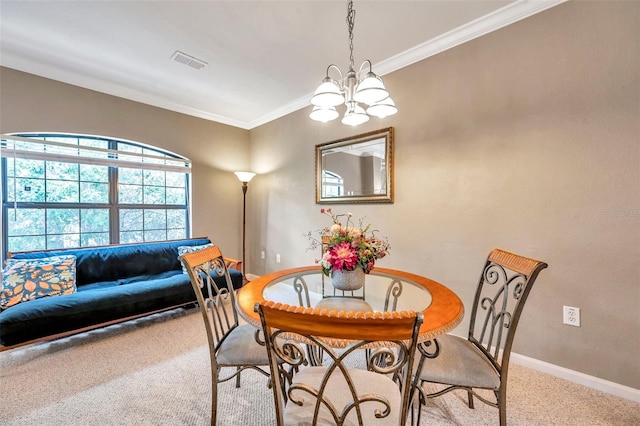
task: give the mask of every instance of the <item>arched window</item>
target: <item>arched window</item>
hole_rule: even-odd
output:
[[[168,152],[138,143],[104,137],[69,134],[30,133],[10,136],[4,135],[1,140],[2,204],[3,253],[21,251],[176,239],[189,237],[189,177],[191,169],[190,161]]]

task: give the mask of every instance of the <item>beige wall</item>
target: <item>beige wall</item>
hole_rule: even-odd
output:
[[[207,236],[220,245],[226,256],[241,257],[241,237],[242,197],[241,184],[231,171],[249,168],[249,131],[149,106],[5,68],[0,68],[0,133],[37,131],[66,132],[105,136],[126,139],[162,148],[193,160],[192,181],[193,206],[192,211],[192,236]]]
[[[322,124],[309,120],[309,108],[251,130],[252,167],[258,174],[250,191],[252,272],[259,273],[312,263],[317,254],[306,252],[307,243],[302,233],[328,224],[314,199],[314,145],[387,126],[395,126],[395,203],[387,205],[346,205],[333,208],[365,216],[389,237],[393,251],[379,265],[424,274],[453,288],[469,308],[479,271],[490,248],[499,247],[549,262],[550,268],[542,272],[525,309],[514,349],[517,353],[631,387],[640,388],[640,122],[640,2],[569,2],[386,76],[385,81],[400,110],[396,116],[350,130],[338,122]],[[583,325],[579,328],[562,325],[562,305],[581,307]],[[468,318],[455,332],[463,334]],[[283,256],[280,265],[275,263],[276,252]],[[265,261],[259,259],[261,249],[268,255]]]
[[[307,119],[308,108],[248,132],[7,69],[0,67],[0,132],[41,131],[77,132],[129,139],[164,148],[193,160],[193,235],[210,235],[228,255],[240,256],[242,196],[239,183],[231,171],[250,168],[261,174],[251,182],[247,196],[249,213],[247,257],[253,274],[312,263],[317,253],[306,252],[307,242],[301,234],[327,224],[315,202],[314,145],[385,127],[395,126],[395,204],[382,205],[346,205],[333,208],[365,216],[389,237],[393,251],[379,265],[423,274],[452,287],[469,307],[481,264],[491,247],[499,247],[543,260],[551,267],[542,272],[525,310],[514,352],[628,386],[640,388],[640,125],[640,2],[569,2],[384,77],[401,111],[396,116],[351,129],[338,123],[320,124]],[[563,304],[582,308],[582,327],[576,329],[561,324]],[[276,252],[283,256],[280,265],[275,262]],[[267,259],[260,260],[260,250],[266,251]],[[455,332],[463,333],[467,319]]]

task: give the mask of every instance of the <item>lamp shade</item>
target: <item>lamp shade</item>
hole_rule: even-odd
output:
[[[384,118],[388,116],[396,114],[398,110],[390,96],[386,98],[373,104],[366,110],[367,114],[380,118]]]
[[[382,81],[377,75],[372,72],[368,72],[363,80],[357,85],[353,99],[357,102],[364,103],[368,105],[371,105],[388,97],[389,95],[388,91],[386,90]]]
[[[316,90],[311,100],[311,103],[316,106],[327,107],[334,107],[343,103],[344,103],[345,99],[336,82],[329,77],[325,77],[320,86]]]
[[[337,118],[339,114],[335,108],[336,107],[328,107],[314,106],[312,111],[309,116],[312,119],[317,121],[326,122],[331,121]]]
[[[256,173],[250,172],[245,172],[237,171],[239,172],[234,172],[235,174],[241,182],[246,183],[250,182],[252,178],[256,175]]]
[[[368,121],[370,117],[366,113],[363,108],[356,104],[352,107],[349,107],[343,118],[341,119],[342,124],[354,126],[362,124]]]

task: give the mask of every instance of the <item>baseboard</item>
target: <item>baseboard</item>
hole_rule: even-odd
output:
[[[511,361],[517,364],[573,382],[594,389],[629,400],[640,403],[640,390],[619,384],[562,367],[512,352],[511,357]]]

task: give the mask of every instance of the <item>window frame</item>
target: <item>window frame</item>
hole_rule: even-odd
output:
[[[69,248],[73,247],[47,247],[48,237],[59,234],[49,232],[46,225],[47,209],[76,209],[80,215],[82,210],[106,209],[108,213],[108,244],[121,244],[120,215],[121,210],[142,210],[143,214],[145,210],[165,210],[165,240],[171,240],[167,236],[172,229],[183,228],[168,228],[168,218],[166,213],[170,210],[184,210],[184,238],[189,238],[191,234],[191,162],[187,159],[169,151],[137,142],[109,137],[69,133],[42,132],[32,133],[21,132],[9,135],[2,135],[2,148],[0,182],[2,186],[2,258],[6,258],[9,248],[9,216],[14,208],[21,209],[45,209],[45,228],[43,234],[37,234],[45,237],[45,250]],[[82,204],[80,194],[77,202],[23,201],[9,201],[9,180],[16,178],[8,176],[8,163],[13,157],[10,149],[5,149],[6,140],[47,142],[48,138],[68,138],[75,139],[78,145],[77,151],[96,151],[96,158],[91,154],[87,157],[78,155],[79,161],[73,161],[73,155],[61,158],[55,154],[34,153],[32,158],[26,152],[26,158],[43,160],[46,168],[46,161],[66,162],[78,165],[89,164],[107,167],[107,181],[108,191],[106,203],[92,202]],[[119,204],[119,176],[121,168],[135,168],[145,170],[160,170],[166,172],[184,172],[184,204],[167,204],[166,196],[168,187],[166,179],[163,186],[165,197],[163,204],[146,204],[142,198],[141,203]],[[81,140],[96,140],[106,142],[108,149],[91,148],[81,144]],[[157,239],[149,240],[145,238],[144,219],[141,230],[134,230],[140,233],[141,242],[161,241]],[[92,247],[82,245],[82,236],[92,232],[82,232],[79,226],[77,234],[79,247]],[[140,154],[120,149],[124,146],[134,147],[136,151],[140,150]],[[140,189],[144,194],[144,173]],[[82,178],[79,172],[76,181],[80,185]],[[62,145],[57,142],[49,142],[53,147]],[[74,144],[62,144],[72,148]],[[43,179],[48,182],[45,171]],[[124,243],[134,242],[128,240]]]

